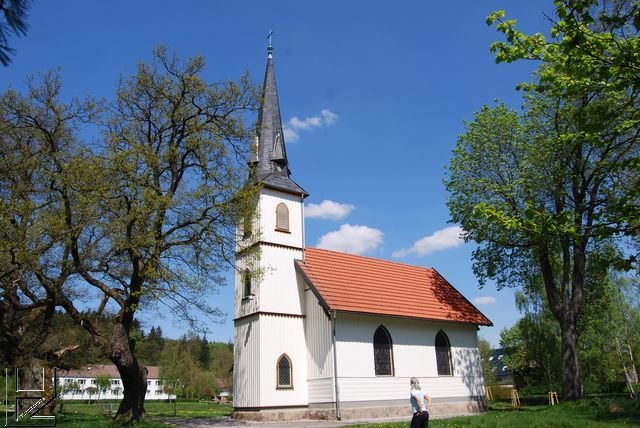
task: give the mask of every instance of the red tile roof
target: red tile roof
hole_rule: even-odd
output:
[[[327,310],[385,315],[446,321],[491,326],[492,322],[486,317],[433,268],[427,268],[314,248],[305,248],[305,261],[296,261],[296,265]]]

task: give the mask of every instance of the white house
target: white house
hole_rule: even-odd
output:
[[[493,324],[434,269],[305,247],[304,230],[304,199],[309,195],[292,180],[287,157],[276,87],[271,45],[269,47],[255,154],[250,164],[250,180],[260,186],[255,218],[238,226],[235,284],[234,415],[238,419],[272,420],[311,418],[343,418],[409,415],[409,378],[416,375],[433,400],[432,414],[463,413],[483,409],[484,388],[476,333],[480,325]]]
[[[111,400],[122,400],[123,386],[118,369],[112,365],[91,365],[80,369],[64,370],[57,371],[59,385],[64,390],[64,386],[74,383],[77,385],[77,390],[70,390],[60,395],[60,398],[66,400],[86,400],[90,399]],[[164,381],[160,378],[159,367],[153,366],[148,367],[146,400],[164,400],[173,399],[174,395],[170,395],[164,392]],[[90,397],[91,387],[97,388],[96,378],[99,376],[107,376],[111,378],[111,385],[106,391],[99,394],[95,391]]]

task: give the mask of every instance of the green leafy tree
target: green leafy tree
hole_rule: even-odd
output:
[[[513,371],[516,384],[536,389],[538,393],[556,390],[561,381],[561,361],[559,333],[559,326],[547,309],[537,313],[529,312],[510,328],[501,331],[500,338],[500,344],[505,350],[504,364]]]
[[[205,334],[200,341],[200,349],[199,360],[200,366],[204,369],[208,369],[210,364],[211,356],[210,350],[209,343],[206,338]]]
[[[560,326],[562,345],[563,396],[569,399],[581,397],[577,343],[577,321],[582,305],[589,264],[600,246],[628,233],[634,227],[632,218],[618,215],[621,204],[627,204],[627,210],[635,203],[640,176],[636,167],[639,157],[637,137],[640,127],[638,112],[626,107],[627,99],[619,99],[615,92],[579,99],[551,91],[528,95],[522,116],[500,104],[494,108],[484,107],[466,127],[455,148],[445,186],[450,194],[448,204],[453,221],[461,224],[466,233],[466,239],[475,241],[480,245],[474,252],[474,271],[483,283],[488,278],[495,279],[498,287],[511,286],[527,287],[533,277],[541,279],[550,310]],[[623,264],[625,258],[616,252],[607,262]]]
[[[581,315],[579,322],[581,326],[581,363],[584,368],[584,379],[585,387],[596,392],[620,392],[620,384],[625,384],[633,398],[637,398],[638,390],[638,375],[636,357],[638,353],[640,326],[640,308],[636,289],[637,281],[630,277],[613,272],[603,280],[603,285],[586,296],[585,310]]]
[[[211,351],[211,360],[210,367],[216,377],[220,386],[230,391],[233,389],[233,343],[225,343],[216,342],[209,344]]]
[[[523,192],[510,195],[514,199],[524,203],[519,227],[533,229],[527,238],[543,233],[548,236],[556,235],[559,239],[539,239],[537,243],[525,240],[537,248],[532,256],[541,269],[551,312],[560,323],[563,337],[563,390],[565,398],[576,398],[580,396],[578,367],[573,337],[577,336],[573,329],[580,310],[589,255],[602,240],[638,236],[640,215],[638,139],[640,116],[639,100],[640,82],[640,59],[637,54],[640,48],[640,7],[637,1],[554,0],[556,16],[550,18],[550,39],[539,33],[528,35],[518,30],[516,20],[505,18],[505,11],[496,11],[486,21],[506,36],[506,41],[495,42],[490,49],[496,53],[496,62],[509,62],[522,59],[540,61],[536,79],[521,86],[527,92],[543,94],[531,97],[546,100],[527,107],[539,125],[533,129],[528,126],[519,128],[538,137],[535,150],[549,150],[556,171],[544,168],[540,183],[551,184],[546,208],[540,198],[527,198],[526,188],[520,188]],[[609,260],[610,264],[628,268],[637,262],[637,255],[626,253]],[[539,165],[521,156],[516,156],[520,165]]]
[[[11,90],[3,99],[4,129],[12,132],[2,133],[3,153],[19,154],[25,162],[16,161],[18,178],[8,177],[12,185],[24,181],[38,184],[8,195],[2,206],[2,220],[12,234],[1,241],[3,256],[3,291],[17,288],[51,313],[53,301],[87,331],[106,357],[118,368],[124,385],[123,398],[116,415],[138,420],[143,417],[147,375],[134,354],[136,311],[142,306],[152,309],[158,305],[191,323],[200,321],[197,310],[214,319],[220,311],[207,305],[201,296],[223,282],[221,271],[227,268],[233,250],[236,218],[243,218],[256,190],[244,188],[245,168],[251,146],[250,130],[244,127],[245,116],[253,112],[257,104],[256,89],[246,80],[209,85],[201,77],[205,62],[199,57],[183,62],[158,49],[151,64],[140,64],[136,76],[120,80],[116,99],[101,123],[106,127],[104,147],[88,146],[76,136],[87,122],[97,123],[95,104],[60,101],[60,79],[48,74],[40,85],[33,81],[26,97]],[[100,297],[90,315],[78,309],[79,297],[96,292]],[[107,308],[115,308],[108,327],[101,323]],[[19,277],[30,281],[14,281]]]
[[[88,395],[90,404],[92,397],[98,393],[98,389],[97,388],[93,386],[88,386],[90,387],[85,388],[85,391]]]
[[[72,381],[70,382],[65,382],[60,388],[60,392],[64,395],[69,394],[74,395],[80,393],[81,391],[80,385],[76,381]]]
[[[201,295],[224,281],[219,272],[227,268],[234,241],[235,224],[253,191],[243,189],[245,163],[250,151],[250,131],[244,127],[244,115],[256,107],[255,88],[244,78],[240,83],[206,84],[200,76],[205,62],[200,56],[184,62],[158,48],[151,64],[140,64],[136,76],[120,81],[116,100],[107,121],[105,169],[109,174],[108,185],[99,191],[101,221],[92,228],[92,234],[83,236],[74,252],[75,267],[82,279],[103,293],[104,299],[114,302],[118,309],[110,341],[110,359],[119,369],[124,386],[123,399],[117,413],[139,420],[144,412],[143,402],[146,391],[146,376],[131,348],[129,338],[136,310],[141,306],[158,302],[182,319],[195,323],[199,322],[198,311],[215,318],[220,312],[207,304]]]
[[[637,54],[640,49],[640,4],[635,0],[554,0],[555,17],[549,18],[550,25],[549,38],[540,33],[529,35],[518,31],[516,19],[506,19],[506,11],[496,11],[487,18],[487,23],[491,25],[495,24],[497,30],[505,35],[506,41],[498,41],[491,46],[491,50],[496,53],[496,62],[510,62],[522,59],[540,61],[544,66],[541,70],[540,81],[524,86],[546,91],[551,88],[579,96],[598,91],[607,86],[612,86],[631,95],[640,88],[640,59]]]
[[[144,336],[143,340],[136,345],[136,354],[140,361],[144,364],[155,366],[159,364],[159,358],[164,346],[165,340],[161,328],[159,327],[152,326],[148,334]]]
[[[110,390],[112,382],[112,378],[108,375],[99,375],[95,377],[96,383],[95,383],[98,394],[98,401],[99,399],[101,394],[105,394],[108,390]]]
[[[484,381],[486,386],[490,386],[496,384],[496,376],[495,369],[492,367],[490,359],[492,357],[493,351],[489,342],[483,338],[479,338],[478,343],[479,350]]]
[[[74,175],[78,172],[75,168],[83,157],[81,151],[71,149],[77,141],[74,130],[95,113],[95,107],[91,102],[75,100],[68,103],[61,103],[55,100],[60,89],[58,73],[47,73],[28,82],[28,97],[10,89],[0,96],[0,340],[0,357],[7,366],[65,367],[67,363],[62,358],[68,351],[79,348],[79,344],[64,340],[47,340],[56,326],[56,308],[65,298],[61,290],[71,276],[73,271],[63,218],[64,208],[59,198],[61,188],[57,185],[62,181],[76,182]]]

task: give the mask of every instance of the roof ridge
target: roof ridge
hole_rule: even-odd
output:
[[[415,268],[434,271],[434,272],[439,274],[434,267],[430,267],[417,265],[404,262],[400,262],[381,258],[377,258],[372,256],[357,255],[355,254],[319,248],[315,247],[311,247],[307,246],[304,250],[320,251],[337,254],[338,255],[351,257],[359,259],[369,260],[377,262],[382,262],[390,264]]]

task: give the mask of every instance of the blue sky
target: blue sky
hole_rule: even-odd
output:
[[[30,13],[27,37],[10,39],[17,52],[10,67],[0,67],[0,91],[11,85],[20,90],[27,75],[59,67],[62,71],[65,98],[88,95],[112,98],[118,77],[134,73],[137,61],[149,61],[154,47],[163,44],[183,58],[202,53],[209,65],[204,77],[211,81],[238,77],[247,70],[257,82],[262,80],[266,59],[266,34],[273,28],[274,61],[289,158],[294,180],[309,192],[307,214],[317,215],[306,220],[307,245],[329,247],[407,263],[434,267],[494,322],[494,328],[481,328],[480,335],[497,346],[500,329],[510,326],[519,318],[511,290],[497,291],[491,283],[480,290],[471,270],[473,244],[463,244],[449,219],[443,182],[445,169],[458,136],[464,132],[464,122],[483,106],[499,99],[518,109],[521,95],[514,89],[517,83],[529,79],[536,63],[496,64],[488,46],[501,36],[484,22],[487,15],[502,8],[528,32],[544,31],[548,26],[542,10],[549,10],[551,2],[526,1],[468,0],[453,2],[399,1],[161,1],[101,1],[67,0],[35,2]],[[223,322],[211,325],[208,339],[226,341],[233,337],[231,278],[211,301],[229,314]],[[176,337],[184,332],[183,326],[151,313],[142,315],[146,328],[159,323],[167,335]]]

